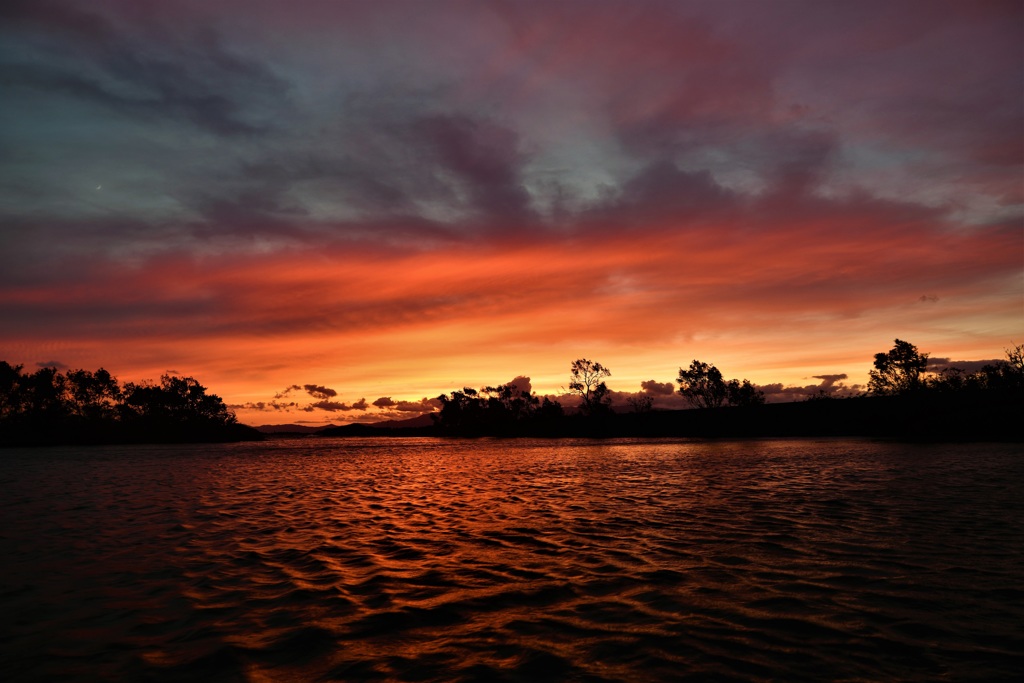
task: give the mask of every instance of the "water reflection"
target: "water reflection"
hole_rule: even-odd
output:
[[[4,521],[1,608],[8,616],[0,651],[15,680],[44,678],[506,680],[676,680],[681,676],[814,680],[825,678],[999,678],[1022,667],[1024,508],[1019,447],[994,445],[928,447],[853,441],[667,442],[307,440],[195,448],[165,447],[10,452],[0,463]]]

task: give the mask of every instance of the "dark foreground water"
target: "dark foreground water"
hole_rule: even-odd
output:
[[[708,442],[379,440],[303,440],[220,446],[133,447],[0,451],[0,663],[2,680],[586,680],[1008,680],[1024,669],[1024,454],[1014,445],[917,445],[835,440]]]

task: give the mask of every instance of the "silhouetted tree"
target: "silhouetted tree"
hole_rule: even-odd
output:
[[[82,419],[110,421],[116,418],[118,404],[121,398],[121,389],[116,379],[101,367],[96,373],[84,370],[67,371],[65,387],[66,397],[72,414]]]
[[[482,404],[475,389],[465,386],[461,391],[453,391],[448,395],[443,394],[437,397],[441,404],[441,409],[434,419],[436,424],[444,430],[453,433],[463,433],[480,429],[483,421],[482,415],[483,409]]]
[[[944,393],[960,393],[981,390],[984,384],[984,377],[982,372],[974,373],[968,373],[963,369],[955,367],[949,367],[944,369],[928,383],[928,388]]]
[[[730,406],[747,407],[761,405],[765,404],[765,397],[763,392],[755,387],[746,379],[742,380],[742,384],[739,380],[733,379],[728,382],[727,387],[727,399]]]
[[[122,409],[126,418],[162,424],[228,425],[236,423],[235,415],[231,414],[219,396],[206,393],[206,388],[193,378],[163,375],[159,385],[129,383],[125,385]]]
[[[654,397],[646,394],[638,394],[627,398],[627,403],[631,408],[634,413],[641,414],[650,412],[652,409]]]
[[[1024,345],[1016,345],[1005,350],[1007,358],[984,366],[976,372],[969,373],[961,368],[953,367],[946,368],[927,382],[928,388],[941,393],[977,396],[981,394],[988,395],[990,399],[1017,401],[1024,396]]]
[[[495,414],[503,414],[508,422],[516,423],[528,419],[532,414],[539,404],[539,399],[531,392],[524,392],[515,385],[510,383],[493,387],[485,387],[481,392],[487,399],[489,411]]]
[[[611,377],[611,372],[599,363],[584,359],[577,359],[571,363],[569,388],[571,392],[580,396],[582,400],[581,411],[592,416],[609,411],[611,402],[610,392],[603,378]]]
[[[830,392],[823,388],[819,388],[817,391],[807,396],[804,402],[813,402],[833,400],[835,397]]]
[[[895,338],[893,348],[888,352],[875,354],[874,369],[869,372],[869,392],[884,395],[902,394],[920,389],[924,384],[922,376],[925,373],[929,354],[919,352],[915,345]]]
[[[62,374],[54,368],[43,368],[32,374],[24,374],[21,367],[0,361],[0,445],[29,445],[142,441],[205,441],[248,440],[260,437],[257,431],[239,424],[218,395],[207,394],[206,389],[192,378],[163,376],[159,385],[129,383],[122,389],[117,380],[102,368],[95,372],[75,369]]]
[[[560,420],[564,417],[564,410],[560,402],[552,400],[545,396],[537,411],[536,416],[541,422],[552,422]]]
[[[549,423],[561,417],[561,406],[545,398],[543,403],[531,392],[522,390],[512,383],[495,387],[489,386],[478,390],[468,387],[440,395],[441,410],[432,417],[437,428],[446,434],[471,436],[482,435],[492,435],[509,436],[530,433],[537,430],[548,431]]]
[[[31,375],[23,376],[21,383],[21,391],[22,411],[35,422],[42,423],[58,424],[70,414],[70,406],[66,398],[67,381],[65,376],[52,367],[40,369]]]
[[[1017,345],[1005,350],[1007,358],[985,366],[981,370],[978,374],[978,381],[988,390],[999,394],[1006,398],[1019,398],[1024,392],[1024,345]]]
[[[1008,365],[1010,370],[1016,377],[1024,379],[1024,344],[1019,344],[1004,350],[1007,356],[1006,364]]]
[[[0,361],[0,421],[12,419],[22,412],[22,387],[23,377],[21,373],[22,365],[12,366],[5,361]]]
[[[680,368],[677,381],[680,385],[679,392],[687,401],[690,405],[696,408],[716,408],[721,407],[728,397],[728,387],[720,371],[713,365],[701,362],[695,359],[686,370]]]

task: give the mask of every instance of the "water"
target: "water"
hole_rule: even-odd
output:
[[[324,680],[479,681],[836,680],[1006,680],[1024,668],[1024,456],[1020,445],[918,445],[836,440],[714,442],[640,441],[279,440],[257,444],[0,451],[0,662],[5,680]]]

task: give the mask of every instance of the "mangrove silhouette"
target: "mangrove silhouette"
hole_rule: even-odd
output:
[[[211,394],[193,378],[164,375],[159,383],[127,383],[123,386],[103,368],[97,371],[73,370],[63,374],[51,366],[32,373],[24,373],[22,366],[0,361],[0,446],[135,443],[226,442],[263,439],[262,435],[253,428],[239,424],[218,395]]]
[[[686,410],[654,410],[651,397],[640,395],[627,400],[628,412],[617,411],[605,380],[612,372],[601,364],[582,357],[570,365],[568,391],[579,404],[569,408],[513,383],[476,389],[467,387],[438,396],[442,408],[428,418],[327,428],[316,434],[322,436],[572,437],[796,437],[861,436],[935,440],[1024,440],[1024,344],[1006,350],[1006,358],[972,372],[950,367],[937,374],[928,372],[928,354],[897,338],[891,351],[876,354],[866,393],[841,399],[823,393],[801,402],[766,404],[764,394],[747,380],[726,379],[716,366],[697,360],[678,371],[678,392],[693,408]],[[0,360],[0,446],[111,443],[233,441],[264,438],[256,429],[240,424],[220,399],[192,378],[164,375],[159,383],[121,384],[105,370],[60,372],[46,367],[31,374]]]

